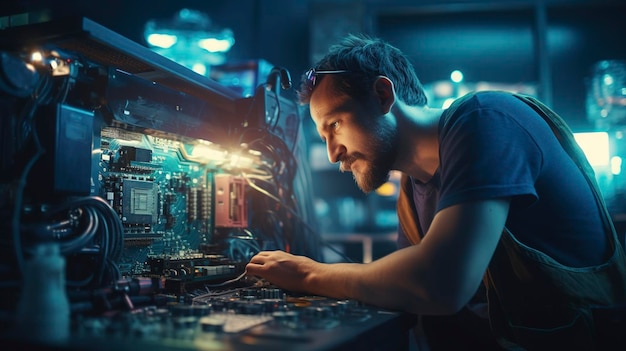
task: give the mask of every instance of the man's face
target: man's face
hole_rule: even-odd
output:
[[[331,77],[327,77],[319,83],[311,97],[310,104],[311,116],[317,128],[318,133],[327,146],[328,157],[331,163],[340,162],[340,171],[351,171],[358,186],[364,192],[371,192],[387,181],[396,156],[395,129],[382,114],[381,110],[373,90],[371,95],[366,102],[356,101],[345,95],[334,92],[331,87]]]

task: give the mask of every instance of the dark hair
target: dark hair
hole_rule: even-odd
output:
[[[423,87],[414,70],[413,66],[400,50],[378,38],[369,37],[363,34],[356,35],[350,34],[339,43],[330,47],[328,53],[314,66],[316,70],[347,70],[347,73],[334,74],[334,88],[339,93],[344,93],[358,100],[365,99],[376,78],[381,75],[387,77],[393,82],[398,97],[407,104],[417,106],[423,106],[427,104],[427,98],[424,92]],[[309,104],[314,87],[305,73],[302,77],[298,95],[299,102],[303,104]],[[316,78],[316,86],[322,80],[330,74],[319,74]]]

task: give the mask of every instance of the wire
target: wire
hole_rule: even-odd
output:
[[[205,286],[210,288],[213,287],[222,287],[236,282],[240,280],[246,276],[246,272],[244,270],[244,272],[235,278],[225,281],[221,283],[215,284],[205,284]]]
[[[28,175],[36,162],[45,152],[39,141],[38,134],[34,128],[32,134],[36,149],[35,153],[28,162],[24,168],[18,181],[14,203],[14,208],[12,218],[12,234],[16,258],[20,275],[23,273],[24,262],[23,251],[21,240],[20,226],[21,220],[21,212],[23,200],[23,195]]]
[[[36,87],[31,94],[31,98],[26,104],[20,117],[21,123],[16,124],[19,129],[16,134],[17,143],[15,149],[20,149],[24,147],[25,140],[31,136],[35,148],[35,152],[24,167],[17,183],[16,187],[13,211],[11,223],[13,241],[18,271],[21,275],[23,272],[24,262],[23,249],[21,239],[21,212],[24,199],[24,191],[26,187],[28,176],[35,164],[45,152],[38,135],[36,125],[34,118],[37,108],[41,105],[55,101],[51,98],[51,93],[53,86],[53,82],[48,74],[41,75]],[[65,89],[61,89],[57,98],[66,99],[69,88],[69,79],[64,79],[63,82]]]
[[[50,222],[42,229],[45,233],[38,236],[48,240],[55,240],[60,241],[61,254],[66,255],[82,252],[91,242],[98,247],[98,266],[96,272],[78,280],[68,278],[68,286],[85,286],[91,283],[95,285],[100,286],[106,283],[105,278],[107,272],[118,275],[119,271],[115,264],[121,255],[123,248],[123,226],[118,216],[106,201],[98,196],[74,198],[52,207],[45,214],[44,221]],[[66,233],[68,228],[72,229],[70,235],[65,235],[61,238],[55,238],[54,231],[60,228]],[[71,218],[68,220],[54,220],[60,213]]]
[[[282,201],[281,199],[265,190],[260,187],[250,180],[251,179],[248,174],[244,173],[246,172],[241,172],[241,175],[251,188],[252,188],[277,202],[277,203],[281,203]],[[287,209],[294,214],[296,212],[292,209]]]
[[[274,133],[277,126],[280,118],[280,114],[281,106],[279,95],[277,90],[274,95],[276,104],[276,106],[273,121],[272,130],[271,128],[273,134]]]

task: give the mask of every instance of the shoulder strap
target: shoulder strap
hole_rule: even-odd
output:
[[[397,204],[397,212],[400,225],[409,242],[413,245],[418,244],[421,240],[422,236],[417,224],[418,223],[417,213],[412,196],[412,188],[411,179],[406,174],[402,174],[400,184],[400,189]]]
[[[591,188],[599,208],[603,215],[603,223],[606,230],[612,233],[613,237],[617,239],[622,246],[624,245],[618,237],[605,202],[602,196],[596,181],[595,174],[584,153],[574,138],[572,131],[563,119],[555,112],[536,98],[527,95],[514,93],[513,95],[526,103],[534,109],[548,124],[565,150],[576,164],[583,174]]]

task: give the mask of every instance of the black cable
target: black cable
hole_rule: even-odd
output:
[[[276,104],[276,106],[273,120],[273,124],[271,129],[272,133],[275,133],[275,130],[278,125],[278,122],[280,118],[280,109],[281,111],[280,103],[281,105],[279,95],[277,90],[274,95]]]
[[[16,128],[20,128],[15,132],[16,140],[15,150],[23,149],[24,145],[30,134],[35,148],[35,152],[25,165],[19,178],[16,187],[11,227],[15,254],[18,267],[18,271],[21,276],[24,265],[23,249],[21,239],[21,212],[24,199],[24,191],[27,185],[27,178],[34,165],[45,152],[45,150],[41,144],[36,128],[36,123],[34,117],[39,106],[53,102],[55,100],[51,96],[51,92],[53,88],[53,81],[48,74],[41,74],[36,87],[31,94],[31,97],[25,105],[19,117],[21,121],[16,124]],[[65,94],[61,95],[64,100],[67,95],[67,89],[69,89],[68,79],[65,79],[63,83],[67,85],[65,90]]]
[[[123,250],[123,226],[120,219],[115,212],[106,201],[99,197],[85,197],[75,198],[53,207],[47,214],[47,218],[50,219],[62,212],[78,211],[80,215],[79,221],[82,225],[78,234],[61,243],[61,252],[66,255],[72,253],[77,253],[84,249],[89,243],[97,238],[99,242],[98,266],[97,273],[89,278],[77,282],[73,282],[72,285],[87,284],[88,280],[95,280],[96,284],[101,285],[104,283],[105,272],[110,264],[118,260]]]
[[[20,228],[21,222],[21,212],[23,200],[24,190],[26,186],[26,180],[32,168],[39,158],[43,155],[45,151],[41,145],[35,127],[32,132],[33,139],[36,149],[35,153],[25,166],[20,177],[19,177],[15,194],[13,215],[12,216],[12,234],[16,258],[20,275],[23,273],[24,262],[23,251],[21,240],[21,232]]]

